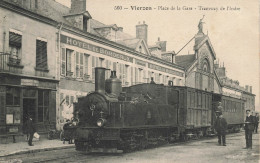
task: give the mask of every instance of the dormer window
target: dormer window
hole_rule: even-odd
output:
[[[88,20],[89,18],[85,16],[83,16],[83,31],[87,31],[88,29]]]
[[[142,46],[139,46],[139,52],[142,52]]]
[[[89,19],[91,19],[92,18],[88,11],[83,11],[85,12],[72,12],[72,13],[68,15],[64,15],[63,17],[70,23],[75,27],[80,29],[84,31],[85,32],[89,32],[88,25],[89,27]]]

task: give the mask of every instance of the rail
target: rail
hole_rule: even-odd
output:
[[[22,73],[22,68],[24,67],[20,64],[21,60],[22,59],[16,58],[11,57],[11,54],[7,53],[0,52],[0,72],[5,72],[18,73]]]

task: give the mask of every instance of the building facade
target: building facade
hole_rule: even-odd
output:
[[[8,138],[9,135],[16,136],[21,135],[24,131],[23,126],[29,115],[35,124],[38,132],[46,132],[51,127],[55,127],[56,117],[56,92],[58,84],[56,68],[56,56],[58,52],[55,46],[56,44],[56,40],[55,36],[57,32],[55,22],[36,14],[29,10],[17,6],[22,2],[20,1],[9,1],[11,2],[0,1],[0,19],[1,23],[0,34],[0,103],[0,134],[1,138]]]
[[[228,78],[226,73],[226,69],[224,65],[224,62],[222,66],[218,63],[220,62],[216,62],[214,66],[216,70],[216,72],[218,76],[222,86],[222,94],[228,96],[234,97],[236,98],[243,99],[245,102],[244,107],[245,105],[245,110],[250,110],[254,112],[255,110],[255,96],[252,92],[252,86],[246,85],[245,86],[245,87],[239,85],[239,81]]]

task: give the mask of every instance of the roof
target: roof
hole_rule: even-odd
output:
[[[79,15],[83,15],[82,14],[85,16],[86,16],[91,19],[92,17],[89,13],[88,11],[85,11],[76,13],[71,13],[63,16],[66,17]]]
[[[132,36],[128,34],[121,31],[117,31],[116,36],[117,36],[117,40],[116,42],[123,45],[127,46],[127,47],[135,49],[137,45],[140,40],[140,39],[135,38]],[[108,27],[112,28],[115,27],[115,24],[109,25],[104,24],[94,19],[90,19],[90,33],[103,37],[104,36],[100,36],[102,35],[98,33],[96,29],[104,28],[108,28]]]
[[[117,41],[118,43],[126,46],[133,49],[137,49],[136,48],[138,44],[141,40],[140,39],[132,38],[134,39],[129,39]]]
[[[175,54],[175,51],[165,51],[167,52],[163,52],[160,54]]]
[[[196,59],[195,54],[190,54],[192,55],[180,55],[175,57],[175,63],[180,66],[185,68],[186,69],[193,63],[195,59]]]
[[[148,47],[149,49],[152,48],[160,48],[158,49],[162,48],[160,46],[156,44],[157,45],[151,45]]]
[[[203,34],[204,35],[198,34],[195,36],[195,41],[194,50],[198,50],[204,43],[208,43],[208,45],[212,53],[211,53],[214,59],[216,59],[216,55],[212,45],[208,36]]]

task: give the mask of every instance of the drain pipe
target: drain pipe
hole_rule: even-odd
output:
[[[63,27],[63,23],[61,21],[58,33],[58,56],[56,58],[56,67],[57,75],[56,73],[57,77],[58,78],[56,79],[60,81],[60,66],[58,69],[58,60],[60,64],[61,48],[61,41],[60,37],[62,28]],[[55,105],[57,106],[55,107],[59,109],[55,111],[59,114],[56,114],[56,129],[61,130],[60,119],[61,115],[61,111],[60,107],[62,106],[58,105],[59,106]],[[60,90],[58,87],[57,92],[56,98],[58,95],[58,99],[55,100],[58,101],[57,104],[60,104],[60,91],[58,90]],[[57,122],[58,120],[58,124]],[[61,64],[60,65],[61,67]],[[59,88],[59,85],[58,86]]]
[[[59,53],[57,58],[56,56],[56,69],[58,74],[57,75],[57,79],[60,80],[60,68],[57,68],[57,59],[60,60],[61,53],[60,55],[61,51],[61,41],[60,37],[62,28],[63,27],[63,23],[61,23],[59,28],[58,35],[58,53]]]

